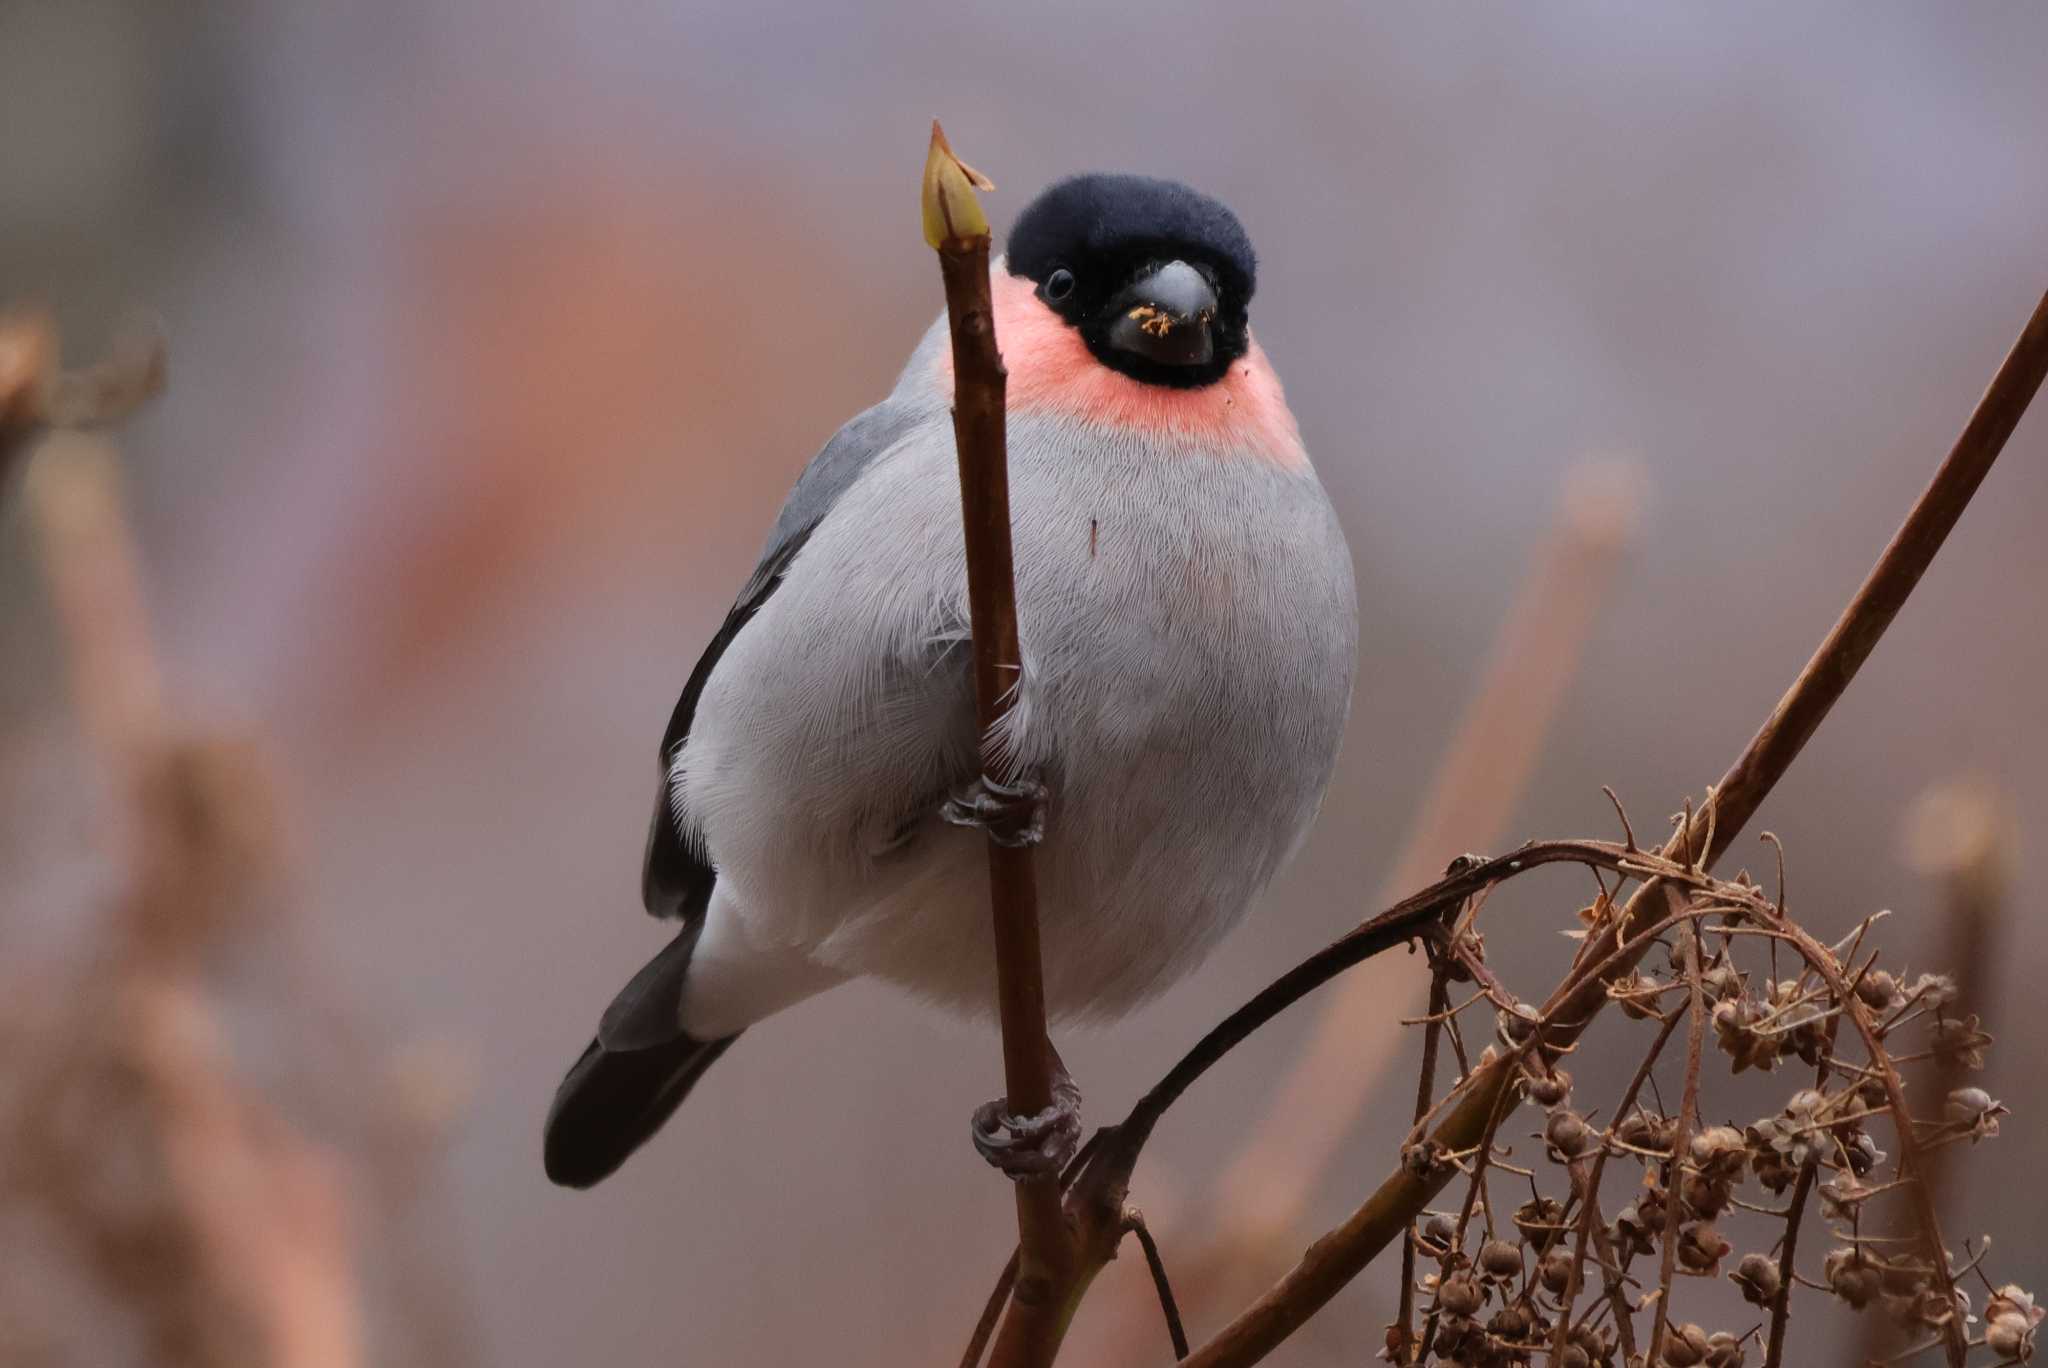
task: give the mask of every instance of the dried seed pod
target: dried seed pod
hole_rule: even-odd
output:
[[[1830,1105],[1825,1094],[1815,1088],[1804,1088],[1794,1093],[1788,1101],[1783,1115],[1796,1127],[1804,1127],[1819,1123]]]
[[[1981,1088],[1970,1087],[1950,1091],[1945,1107],[1951,1120],[1966,1127],[1972,1132],[1973,1140],[1994,1137],[1999,1133],[1998,1118],[2008,1110]]]
[[[1850,1221],[1856,1220],[1862,1204],[1875,1194],[1875,1190],[1857,1181],[1851,1174],[1841,1174],[1821,1184],[1819,1190],[1824,1210],[1831,1219]]]
[[[1544,1254],[1538,1266],[1538,1280],[1545,1289],[1556,1296],[1562,1297],[1570,1286],[1573,1266],[1575,1261],[1571,1251],[1562,1241]]]
[[[1626,1017],[1637,1020],[1661,1017],[1658,1007],[1658,996],[1664,987],[1664,982],[1654,976],[1634,970],[1612,982],[1607,991]]]
[[[1709,1336],[1707,1349],[1702,1368],[1742,1368],[1745,1358],[1742,1339],[1729,1332],[1721,1331]]]
[[[1529,1040],[1540,1023],[1540,1014],[1536,1008],[1526,1003],[1515,1003],[1511,1009],[1496,1012],[1497,1032],[1502,1042],[1511,1047],[1519,1047]]]
[[[1456,1234],[1456,1224],[1449,1216],[1442,1213],[1429,1213],[1417,1232],[1416,1239],[1417,1248],[1426,1258],[1441,1259],[1449,1252]]]
[[[1610,1326],[1602,1326],[1597,1330],[1582,1324],[1571,1330],[1567,1345],[1578,1349],[1587,1356],[1589,1363],[1600,1368],[1611,1368],[1617,1345],[1616,1331]]]
[[[1619,1210],[1611,1223],[1610,1235],[1622,1259],[1651,1253],[1656,1247],[1650,1231],[1643,1222],[1640,1203],[1632,1202]]]
[[[1817,1065],[1828,1043],[1824,1016],[1819,1003],[1802,1001],[1806,995],[1795,978],[1774,983],[1767,994],[1767,1006],[1776,1027],[1782,1031],[1783,1048],[1792,1052],[1808,1065]]]
[[[1554,1070],[1546,1074],[1523,1074],[1523,1089],[1532,1102],[1547,1108],[1561,1104],[1569,1094],[1571,1086],[1571,1074],[1561,1070]]]
[[[1704,1129],[1693,1136],[1689,1148],[1689,1156],[1693,1165],[1702,1177],[1712,1180],[1726,1180],[1738,1177],[1742,1172],[1747,1159],[1747,1150],[1743,1134],[1730,1126],[1717,1126]]]
[[[1717,1003],[1726,1002],[1743,996],[1746,980],[1727,960],[1723,960],[1708,969],[1701,977],[1701,986],[1709,1001]]]
[[[1907,991],[1907,996],[1926,1006],[1938,1009],[1953,1003],[1957,992],[1956,983],[1952,976],[1944,974],[1922,973]]]
[[[1718,1271],[1720,1261],[1733,1247],[1709,1222],[1701,1221],[1681,1228],[1677,1253],[1678,1261],[1688,1272],[1710,1276]]]
[[[1478,1282],[1468,1274],[1458,1273],[1444,1280],[1438,1289],[1437,1303],[1446,1316],[1467,1317],[1474,1315],[1484,1305],[1484,1297]]]
[[[1514,1224],[1523,1237],[1540,1255],[1550,1248],[1560,1237],[1564,1211],[1563,1205],[1552,1197],[1533,1197],[1518,1208],[1514,1214]]]
[[[1886,1153],[1878,1149],[1870,1135],[1859,1126],[1849,1126],[1836,1129],[1850,1171],[1859,1178],[1867,1175],[1883,1162]]]
[[[1768,1146],[1752,1151],[1752,1166],[1759,1183],[1774,1195],[1780,1195],[1796,1181],[1797,1169],[1784,1154]]]
[[[1614,1132],[1616,1139],[1635,1149],[1668,1155],[1675,1141],[1677,1129],[1675,1121],[1660,1114],[1638,1107],[1617,1125]]]
[[[1525,1302],[1517,1301],[1501,1308],[1488,1323],[1488,1330],[1493,1335],[1510,1342],[1521,1342],[1527,1339],[1535,1327],[1535,1318],[1531,1310]]]
[[[1774,1302],[1782,1286],[1782,1279],[1777,1263],[1763,1253],[1751,1253],[1743,1256],[1729,1277],[1737,1285],[1746,1301],[1759,1306],[1769,1306]]]
[[[1978,1015],[1972,1014],[1961,1018],[1940,1017],[1934,1023],[1930,1048],[1937,1059],[1956,1067],[1978,1070],[1984,1066],[1984,1051],[1991,1038],[1981,1030]]]
[[[1661,1354],[1662,1363],[1670,1368],[1692,1368],[1703,1363],[1709,1351],[1709,1336],[1697,1324],[1687,1323],[1683,1325],[1668,1327]]]
[[[1503,1239],[1491,1239],[1482,1244],[1476,1264],[1484,1278],[1502,1280],[1519,1277],[1524,1272],[1523,1255],[1519,1245]]]
[[[1827,1255],[1823,1267],[1824,1279],[1832,1292],[1854,1309],[1862,1310],[1879,1292],[1881,1277],[1879,1269],[1860,1249],[1841,1245]]]
[[[1698,1218],[1710,1220],[1719,1215],[1733,1200],[1733,1181],[1728,1179],[1710,1179],[1697,1174],[1687,1174],[1683,1180],[1681,1188],[1681,1198],[1688,1212]]]
[[[1719,1048],[1731,1058],[1733,1072],[1739,1073],[1753,1067],[1766,1071],[1774,1069],[1782,1048],[1783,1038],[1775,1033],[1763,1032],[1756,1029],[1765,1014],[1762,1006],[1746,996],[1737,996],[1722,1000],[1713,1008],[1712,1021]]]
[[[1457,1362],[1468,1349],[1477,1348],[1483,1343],[1483,1333],[1476,1321],[1464,1314],[1445,1314],[1440,1320],[1431,1347],[1433,1351],[1447,1362]]]
[[[1415,1177],[1426,1179],[1438,1172],[1446,1163],[1442,1146],[1434,1140],[1424,1140],[1402,1147],[1400,1158],[1404,1169]]]
[[[2035,1351],[2035,1332],[2043,1317],[2043,1309],[2036,1306],[2031,1295],[2015,1284],[2006,1284],[1992,1294],[1985,1311],[1987,1347],[2009,1361],[2027,1362]]]
[[[1547,1156],[1554,1162],[1569,1162],[1588,1155],[1599,1147],[1599,1140],[1595,1132],[1574,1111],[1561,1108],[1551,1112],[1545,1126],[1544,1135]]]
[[[2033,1296],[2016,1284],[2006,1284],[1996,1290],[1987,1303],[1985,1313],[1987,1320],[2002,1317],[2018,1317],[2031,1326],[2037,1325],[2043,1320],[2044,1310],[2036,1306]]]
[[[2031,1360],[2035,1347],[2035,1331],[2032,1325],[2016,1317],[1994,1317],[1988,1321],[1985,1332],[1985,1343],[1988,1349],[2004,1361],[2025,1363]]]
[[[1900,995],[1897,981],[1893,975],[1883,970],[1873,970],[1862,975],[1855,985],[1855,994],[1864,1004],[1875,1012],[1885,1013],[1897,1004]]]

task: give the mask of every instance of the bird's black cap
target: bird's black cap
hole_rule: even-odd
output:
[[[1093,262],[1135,262],[1151,258],[1195,259],[1217,270],[1222,285],[1243,305],[1255,290],[1256,258],[1249,238],[1235,214],[1222,203],[1175,181],[1132,174],[1090,173],[1067,178],[1046,189],[1022,212],[1007,241],[1009,271],[1042,283],[1053,270]]]
[[[1041,193],[1023,212],[1007,240],[1007,266],[1012,274],[1034,282],[1039,298],[1080,332],[1101,363],[1144,381],[1174,387],[1198,387],[1219,380],[1248,347],[1247,310],[1256,282],[1256,261],[1249,238],[1235,214],[1222,203],[1174,181],[1129,174],[1088,173],[1060,181]]]

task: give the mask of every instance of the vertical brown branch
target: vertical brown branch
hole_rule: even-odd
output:
[[[973,190],[990,186],[955,158],[934,120],[923,202],[927,238],[938,253],[946,292],[954,372],[953,412],[960,471],[978,722],[986,740],[1014,703],[1021,665],[1016,609],[1005,425],[1006,373],[997,347],[989,275],[991,236]],[[990,841],[989,868],[1007,1104],[1016,1113],[1033,1116],[1053,1105],[1052,1068],[1046,1026],[1033,851]],[[1020,1180],[1016,1186],[1020,1254],[1011,1308],[997,1337],[992,1361],[998,1365],[1045,1364],[1056,1352],[1061,1329],[1054,1292],[1071,1259],[1056,1175]]]

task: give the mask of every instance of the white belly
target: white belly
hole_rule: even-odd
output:
[[[1011,470],[1025,678],[1003,742],[1007,756],[1039,773],[1053,793],[1038,869],[1048,1004],[1061,1017],[1117,1014],[1183,975],[1235,924],[1304,834],[1328,779],[1348,705],[1357,634],[1348,554],[1319,485],[1246,458],[1223,460],[1150,449],[1131,439],[1049,421],[1012,424]],[[683,798],[752,941],[799,951],[843,973],[877,975],[964,1010],[990,1010],[993,962],[982,838],[929,816],[936,800],[976,766],[965,642],[964,576],[950,432],[912,443],[861,478],[813,536],[780,589],[724,656],[707,687],[682,761]]]

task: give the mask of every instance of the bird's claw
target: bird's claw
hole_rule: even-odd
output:
[[[950,824],[983,829],[994,843],[1011,848],[1035,846],[1043,839],[1047,790],[1043,784],[1026,776],[1012,785],[983,774],[948,796],[940,810],[942,818]]]
[[[1052,1105],[1028,1117],[1010,1113],[1006,1098],[997,1098],[978,1107],[973,1114],[971,1128],[974,1145],[988,1163],[1013,1180],[1060,1174],[1077,1151],[1081,1140],[1080,1090],[1063,1071],[1054,1080]]]

